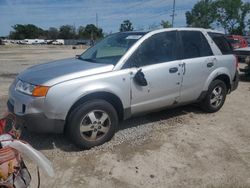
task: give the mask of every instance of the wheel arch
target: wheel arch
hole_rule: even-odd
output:
[[[213,81],[217,79],[221,80],[225,83],[227,87],[227,91],[230,92],[231,88],[231,75],[228,69],[227,69],[223,67],[219,68],[215,70],[211,73],[207,79],[205,84],[203,88],[203,92],[206,92],[208,90],[209,86],[212,82]]]
[[[227,92],[230,92],[231,88],[230,79],[228,75],[224,74],[221,74],[219,75],[213,79],[213,81],[216,80],[220,80],[224,82],[227,88]]]
[[[70,116],[73,110],[79,106],[79,105],[84,103],[90,100],[97,99],[102,99],[108,102],[114,107],[117,112],[119,120],[123,120],[124,118],[124,108],[121,99],[116,95],[112,93],[108,92],[95,92],[86,95],[77,100],[71,107],[67,114],[66,119],[67,121]]]

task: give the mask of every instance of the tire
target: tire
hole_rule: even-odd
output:
[[[69,131],[68,135],[75,145],[81,149],[89,149],[92,147],[100,145],[110,140],[114,135],[118,126],[118,117],[117,113],[115,109],[111,104],[104,100],[96,99],[79,105],[77,108],[73,110],[69,118],[66,131]]]
[[[213,113],[219,111],[223,105],[225,101],[227,93],[227,89],[226,85],[223,81],[219,80],[214,80],[210,85],[206,95],[204,99],[201,103],[201,106],[203,110],[209,113]]]

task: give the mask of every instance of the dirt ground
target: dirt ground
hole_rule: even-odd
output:
[[[240,83],[238,89],[227,97],[224,107],[218,112],[214,114],[203,113],[199,108],[191,105],[134,118],[121,124],[120,129],[111,141],[99,147],[86,151],[80,151],[71,144],[63,135],[45,134],[45,135],[23,132],[23,139],[27,141],[51,160],[56,173],[55,178],[49,178],[41,171],[41,187],[97,187],[108,188],[113,187],[122,188],[151,187],[164,188],[168,187],[173,188],[250,188],[250,117],[249,113],[250,107],[250,81],[244,79]],[[71,57],[81,53],[83,49],[74,50],[70,47],[25,46],[9,47],[0,47],[0,115],[6,108],[8,87],[14,78],[19,72],[32,65],[62,58]],[[32,188],[37,184],[35,165],[28,161],[27,163],[33,177]]]

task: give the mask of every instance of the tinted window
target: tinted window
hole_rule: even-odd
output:
[[[226,37],[222,34],[216,33],[212,33],[210,32],[208,33],[209,35],[213,40],[220,50],[221,50],[222,54],[232,54],[233,52],[233,50],[230,43],[227,41]]]
[[[177,40],[176,31],[173,31],[169,32],[164,32],[156,34],[145,40],[138,48],[129,59],[127,63],[133,66],[139,67],[144,66],[171,61],[176,60],[178,59],[177,54]]]
[[[183,46],[183,59],[193,58],[200,57],[209,56],[213,55],[211,48],[206,39],[201,32],[197,31],[181,31],[180,34]]]

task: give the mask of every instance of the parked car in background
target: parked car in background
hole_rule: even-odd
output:
[[[247,41],[248,43],[249,48],[250,46],[250,36],[244,36],[244,37]]]
[[[234,51],[237,57],[238,57],[238,61],[241,63],[245,63],[247,65],[243,68],[240,68],[239,70],[247,75],[250,75],[250,47],[245,47],[247,48],[243,48],[235,49]]]
[[[19,44],[27,44],[31,45],[32,43],[32,45],[41,44],[46,44],[46,41],[43,39],[25,39],[20,41],[19,40]]]
[[[105,38],[76,58],[60,60],[32,67],[19,74],[11,85],[9,91],[8,109],[18,117],[26,121],[25,126],[30,130],[38,132],[47,132],[66,133],[79,148],[90,148],[104,143],[112,138],[118,128],[119,122],[130,117],[166,108],[171,108],[190,103],[198,103],[207,112],[216,112],[222,107],[228,94],[238,87],[237,59],[233,54],[232,48],[224,35],[217,31],[192,28],[172,28],[170,29],[162,29],[149,32],[123,32],[110,35]]]
[[[243,48],[248,47],[248,43],[246,39],[242,36],[238,35],[228,35],[227,38],[229,42],[230,42],[234,49],[241,48]]]
[[[42,39],[35,39],[34,42],[31,43],[34,45],[38,45],[47,44],[46,40]]]
[[[54,41],[51,43],[54,45],[63,45],[64,44],[64,40],[62,39],[58,39]]]

